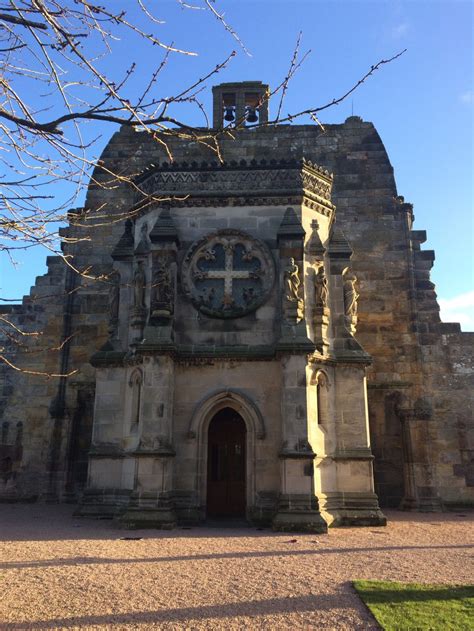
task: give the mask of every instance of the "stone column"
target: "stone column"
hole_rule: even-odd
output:
[[[313,476],[313,462],[315,455],[308,440],[308,426],[306,392],[306,366],[307,360],[305,354],[286,354],[281,358],[282,370],[282,428],[283,444],[279,455],[281,476],[279,504],[278,511],[273,520],[273,530],[282,531],[327,532],[327,526],[319,512],[318,501],[314,493]]]
[[[411,410],[400,410],[398,415],[400,419],[402,431],[403,468],[404,488],[404,494],[400,506],[401,510],[419,510],[420,506],[417,498],[416,489],[416,478],[413,464],[413,455],[410,425]]]
[[[314,351],[314,344],[306,337],[306,323],[304,317],[304,284],[298,276],[302,271],[304,231],[293,208],[288,208],[285,214],[278,232],[278,240],[280,251],[280,283],[282,300],[281,323],[281,336],[277,345],[277,350],[281,355],[282,379],[282,398],[281,403],[283,444],[279,455],[281,472],[279,506],[273,521],[273,529],[280,531],[326,532],[327,526],[319,512],[317,499],[314,493],[313,478],[313,462],[315,455],[308,440],[308,426],[306,384],[306,374],[307,356]]]
[[[335,390],[335,450],[327,455],[336,471],[332,478],[333,488],[329,485],[322,488],[325,497],[322,503],[322,513],[331,525],[338,526],[359,525],[382,526],[386,525],[386,519],[380,510],[374,489],[373,466],[373,457],[370,445],[366,383],[365,376],[365,363],[356,361],[352,363],[346,362],[336,367]]]
[[[150,233],[151,249],[150,298],[150,314],[148,323],[143,334],[142,347],[157,352],[162,352],[174,349],[174,333],[173,328],[177,280],[177,255],[179,243],[178,234],[172,219],[169,204],[161,212]]]
[[[374,491],[373,469],[370,442],[365,370],[371,359],[354,337],[354,330],[346,315],[354,310],[349,299],[355,299],[355,295],[347,295],[353,286],[345,286],[352,251],[342,232],[335,226],[332,232],[328,248],[330,289],[332,346],[331,353],[334,364],[334,416],[333,420],[335,432],[334,451],[327,454],[328,465],[332,470],[321,486],[322,514],[330,524],[339,526],[354,525],[385,525],[386,521],[378,505],[378,499]]]
[[[171,356],[161,355],[144,358],[144,382],[142,390],[141,418],[139,431],[140,435],[138,446],[133,455],[136,461],[134,488],[128,509],[119,519],[122,525],[129,528],[172,528],[177,524],[173,506],[173,463],[175,452],[172,443],[174,380],[174,362]]]
[[[126,388],[125,384],[126,372],[118,362],[114,363],[107,355],[113,355],[112,351],[100,351],[94,355],[91,361],[96,368],[96,383],[92,441],[89,453],[89,462],[88,481],[77,513],[84,516],[114,517],[128,504],[132,486],[131,480],[124,481],[123,471],[125,454],[122,447],[124,403]]]
[[[401,510],[415,510],[429,512],[443,510],[442,502],[438,492],[428,451],[431,440],[429,426],[432,416],[430,407],[421,404],[425,400],[421,399],[412,408],[406,407],[400,407],[398,413],[402,426],[402,442],[404,466],[404,494],[400,506]]]

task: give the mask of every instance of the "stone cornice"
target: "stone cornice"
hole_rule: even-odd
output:
[[[137,196],[134,211],[144,212],[160,204],[159,198],[165,198],[173,206],[216,206],[304,204],[326,215],[330,215],[334,209],[331,199],[333,177],[328,171],[306,160],[298,160],[244,161],[219,164],[215,163],[165,163],[159,166],[153,165],[138,176],[134,182],[141,192]]]

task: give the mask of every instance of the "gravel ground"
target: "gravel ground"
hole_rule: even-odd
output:
[[[376,629],[374,621],[353,591],[350,580],[364,578],[453,584],[474,582],[473,544],[474,540],[474,514],[420,514],[388,512],[388,528],[362,528],[334,529],[327,535],[290,535],[252,528],[196,528],[171,531],[120,531],[111,522],[73,518],[71,506],[1,505],[0,510],[0,629],[338,629]],[[123,536],[142,537],[138,540],[120,540]]]

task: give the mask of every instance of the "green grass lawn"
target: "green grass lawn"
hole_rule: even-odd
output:
[[[356,591],[385,631],[415,630],[454,631],[469,631],[474,629],[474,585],[466,586],[429,585],[367,580],[358,580],[353,582]]]

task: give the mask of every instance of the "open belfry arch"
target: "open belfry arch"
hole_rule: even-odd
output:
[[[169,139],[172,163],[147,135],[123,129],[110,140],[101,160],[134,173],[133,185],[122,184],[112,191],[91,185],[85,207],[105,209],[119,219],[91,229],[91,241],[64,247],[73,250],[79,264],[89,262],[108,279],[91,284],[50,258],[47,288],[59,297],[35,317],[59,321],[77,333],[66,345],[63,366],[80,370],[75,378],[44,388],[34,412],[18,399],[21,374],[3,399],[12,424],[23,422],[21,436],[8,450],[8,472],[4,477],[3,497],[46,497],[80,501],[81,514],[114,517],[126,526],[174,527],[177,523],[200,523],[208,518],[239,517],[280,530],[325,531],[328,525],[383,525],[386,521],[378,504],[431,510],[472,501],[472,457],[465,410],[470,394],[472,335],[460,333],[458,325],[441,324],[429,271],[434,255],[420,250],[424,233],[412,230],[412,207],[397,196],[390,162],[374,127],[355,116],[322,132],[313,126],[251,127],[268,120],[268,86],[259,82],[223,84],[214,88],[214,128],[233,124],[232,136],[221,137],[221,162],[202,144],[177,137]],[[71,225],[63,234],[73,237],[80,229]],[[75,288],[63,300],[64,286]],[[104,176],[98,168],[94,176],[99,183]],[[41,281],[31,295],[41,296]],[[51,340],[59,333],[46,329]]]

